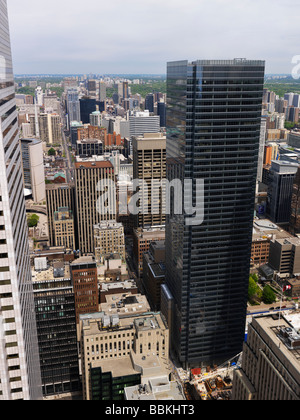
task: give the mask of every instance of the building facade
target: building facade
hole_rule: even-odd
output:
[[[135,228],[141,228],[155,226],[160,226],[165,224],[165,214],[166,210],[165,205],[166,198],[165,193],[166,165],[166,137],[159,133],[145,134],[141,137],[133,138],[133,180],[139,180],[139,204],[140,210],[139,214],[135,216]]]
[[[296,332],[292,324],[285,319],[280,320],[278,316],[268,316],[255,318],[249,326],[248,341],[244,344],[242,368],[236,371],[234,375],[232,400],[236,401],[256,400],[269,401],[300,401],[300,365],[299,360],[300,336]]]
[[[261,126],[262,101],[264,80],[264,61],[235,60],[201,60],[190,63],[186,61],[169,63],[167,74],[167,180],[177,179],[181,181],[193,180],[192,202],[199,204],[199,220],[183,212],[178,214],[173,210],[175,197],[171,198],[171,210],[166,222],[166,283],[174,300],[174,312],[172,330],[173,348],[179,360],[186,366],[197,367],[202,364],[217,364],[238,354],[242,349],[245,331],[254,208]],[[195,188],[197,179],[203,181],[199,188]]]
[[[99,161],[91,159],[84,161],[77,161],[75,165],[76,199],[76,203],[78,223],[78,229],[79,249],[84,254],[94,253],[95,248],[94,243],[94,226],[103,221],[112,220],[116,220],[116,199],[115,176],[113,165],[108,161]],[[103,199],[106,194],[108,203]]]
[[[28,239],[28,232],[23,188],[21,150],[19,140],[18,118],[16,106],[7,7],[7,0],[0,0],[1,35],[0,33],[0,54],[1,69],[0,76],[0,93],[1,97],[0,114],[0,253],[0,362],[0,400],[37,400],[42,398],[41,378],[36,323],[30,265]]]

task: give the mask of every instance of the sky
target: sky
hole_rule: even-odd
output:
[[[291,63],[294,56],[300,56],[300,27],[299,22],[300,2],[292,0],[108,0],[52,0],[48,1],[28,0],[7,0],[9,17],[14,69],[15,74],[165,74],[167,61],[207,59],[231,59],[236,58],[261,59],[266,61],[266,73],[290,74],[295,64]]]

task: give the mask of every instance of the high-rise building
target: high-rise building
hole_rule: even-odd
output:
[[[160,116],[151,116],[148,110],[143,112],[134,112],[129,116],[130,138],[141,136],[147,133],[156,133],[160,132]]]
[[[76,260],[70,265],[71,269],[72,284],[73,284],[75,299],[75,304],[76,322],[78,326],[79,320],[80,315],[85,314],[89,314],[93,313],[98,312],[99,306],[99,295],[97,277],[97,268],[96,263],[93,257],[90,256],[86,257],[82,257]]]
[[[48,114],[44,113],[39,115],[39,129],[40,139],[48,144],[60,144],[61,142],[61,120],[59,115],[54,113],[55,114]]]
[[[106,84],[104,82],[100,82],[99,85],[99,98],[100,102],[104,102],[106,99]]]
[[[43,155],[43,149],[42,142],[38,140],[34,139],[28,139],[24,138],[26,139],[21,139],[22,161],[24,182],[24,186],[32,191],[32,194],[34,202],[38,203],[45,200],[46,196],[45,183],[44,164]]]
[[[292,193],[291,208],[290,230],[292,233],[297,235],[300,234],[300,168],[299,168],[294,181]]]
[[[0,37],[0,60],[1,64],[0,81],[1,102],[0,109],[1,122],[0,135],[0,355],[0,400],[36,400],[42,398],[41,378],[38,345],[30,264],[26,214],[23,188],[21,150],[19,142],[18,118],[15,97],[7,6],[6,0],[0,0],[0,9],[1,30]]]
[[[133,176],[134,180],[139,180],[139,192],[140,212],[135,218],[135,228],[142,227],[160,226],[165,224],[165,191],[164,182],[166,178],[166,137],[161,133],[153,133],[138,137],[133,138]]]
[[[300,369],[299,358],[300,336],[297,332],[297,323],[296,318],[291,315],[291,319],[281,318],[277,315],[263,316],[254,318],[248,329],[248,338],[244,346],[242,361],[242,368],[235,371],[233,383],[232,398],[233,401],[244,401],[248,400],[265,401],[300,401]]]
[[[145,99],[145,110],[147,110],[151,113],[155,112],[154,111],[154,95],[152,94],[148,94]]]
[[[55,247],[63,247],[69,250],[75,250],[75,238],[74,219],[73,212],[67,207],[58,208],[58,211],[54,212],[54,218],[53,225],[54,223]]]
[[[291,204],[294,182],[299,166],[296,162],[280,161],[271,161],[272,165],[269,172],[269,182],[267,208],[267,215],[273,223],[286,224],[290,223],[291,211]]]
[[[35,98],[37,105],[42,106],[44,105],[44,93],[41,87],[40,86],[35,89]]]
[[[184,189],[184,198],[196,205],[197,216],[191,215],[190,203],[181,211],[174,211],[174,203],[181,199],[172,193],[170,211],[166,223],[166,282],[174,303],[172,334],[173,349],[182,364],[191,367],[219,363],[241,353],[245,332],[254,208],[260,136],[265,63],[261,61],[249,61],[245,59],[230,60],[201,60],[190,63],[186,61],[169,63],[167,73],[167,177],[168,181],[179,180],[184,185],[184,180],[193,180],[193,185],[188,195]],[[200,182],[196,189],[196,180],[201,180],[205,183]]]
[[[68,208],[73,214],[74,217],[76,213],[75,208],[75,191],[74,186],[67,184],[48,184],[46,187],[46,194],[47,214],[48,218],[49,240],[50,246],[56,246],[55,214],[61,208]],[[76,230],[76,222],[75,224],[75,232]]]
[[[103,259],[109,258],[112,254],[118,254],[120,258],[124,261],[126,260],[125,249],[125,243],[124,228],[122,224],[115,221],[108,221],[106,222],[102,222],[94,226],[95,255],[96,261],[101,261],[101,263]]]
[[[33,257],[32,272],[35,306],[41,365],[43,395],[47,397],[60,394],[79,391],[80,389],[80,383],[75,310],[75,299],[70,270],[70,263],[56,260],[57,256],[49,253],[47,257]],[[50,261],[50,257],[54,257],[54,261]]]
[[[111,220],[116,220],[116,200],[115,175],[113,165],[108,161],[93,159],[86,160],[78,158],[75,164],[76,202],[78,229],[79,249],[84,254],[94,253],[94,226],[102,221]],[[107,195],[108,203],[105,203],[104,196]]]
[[[81,121],[80,114],[80,106],[79,97],[77,89],[71,89],[67,91],[67,106],[68,118],[69,124],[73,121]]]
[[[157,114],[160,118],[160,127],[166,127],[166,103],[161,101],[157,103]]]

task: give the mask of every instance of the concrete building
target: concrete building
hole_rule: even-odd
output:
[[[125,262],[126,258],[125,253],[125,241],[124,228],[122,224],[112,220],[113,221],[104,221],[94,226],[94,237],[95,253],[96,261],[102,262],[104,258],[105,259],[109,258],[113,254],[119,254],[120,258]]]
[[[165,241],[157,241],[151,243],[148,252],[143,254],[143,285],[148,299],[151,305],[153,311],[161,311],[161,287],[165,282]]]
[[[71,275],[75,298],[75,302],[76,324],[79,325],[79,321],[80,315],[92,313],[97,312],[99,307],[99,296],[97,278],[97,270],[96,263],[93,257],[89,256],[90,257],[82,257],[76,260],[70,264]]]
[[[81,121],[80,108],[79,96],[78,91],[77,89],[69,89],[67,92],[66,103],[67,101],[67,106],[68,118],[69,126],[70,128],[70,123],[74,121]]]
[[[77,158],[75,165],[76,202],[78,229],[79,249],[84,254],[94,253],[95,249],[94,240],[94,226],[103,221],[116,220],[116,199],[115,176],[113,165],[109,161],[99,160],[95,157],[87,160]]]
[[[148,228],[142,228],[134,229],[133,234],[133,255],[134,263],[138,272],[138,275],[141,276],[143,275],[143,257],[144,253],[148,252],[152,242],[165,240],[165,225]]]
[[[255,318],[249,326],[247,343],[244,344],[242,363],[242,368],[235,371],[233,384],[232,399],[236,401],[256,400],[271,401],[300,401],[300,360],[299,356],[300,342],[300,335],[293,325],[284,318],[280,319],[276,316],[263,316]]]
[[[23,174],[24,184],[25,188],[31,190],[34,202],[37,203],[44,201],[46,198],[45,173],[44,172],[44,160],[43,145],[41,141],[33,139],[20,139],[22,155]]]
[[[67,207],[59,207],[58,211],[54,212],[54,219],[53,221],[54,227],[55,247],[64,247],[70,250],[75,250],[75,225],[74,221],[73,212]]]
[[[300,148],[300,132],[296,131],[292,131],[288,136],[287,142],[290,147],[296,148]]]
[[[77,140],[76,145],[76,152],[77,156],[83,157],[102,156],[104,152],[104,146],[102,141],[98,139],[85,139],[83,140]]]
[[[48,144],[61,144],[61,120],[59,114],[48,114],[44,113],[39,116],[38,121],[39,119],[39,125],[40,139],[44,142]]]
[[[165,224],[166,216],[166,201],[165,186],[164,182],[166,178],[166,137],[159,133],[155,133],[149,134],[147,133],[139,137],[133,137],[133,179],[139,181],[139,186],[138,196],[140,209],[139,214],[135,216],[135,228],[141,228],[156,226],[160,226]]]
[[[95,375],[100,379],[103,372],[110,372],[113,377],[127,377],[129,381],[133,375],[136,381],[132,386],[141,384],[142,377],[157,376],[162,376],[162,372],[166,374],[165,366],[168,360],[169,346],[168,328],[161,314],[148,313],[143,315],[121,316],[116,312],[108,314],[102,312],[80,317],[80,344],[83,378],[83,400],[103,399],[106,391],[102,384],[95,389]],[[124,389],[126,385],[120,386],[121,399],[124,399]],[[111,392],[108,397],[112,398]]]

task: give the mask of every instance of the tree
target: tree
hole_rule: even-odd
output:
[[[48,154],[48,156],[55,156],[56,154],[56,152],[54,148],[50,148],[52,149],[49,149]]]
[[[29,228],[36,227],[38,224],[39,220],[39,216],[35,214],[33,214],[27,217],[28,226]]]
[[[249,280],[248,297],[249,301],[251,301],[256,294],[257,292],[257,285],[255,281],[251,276]]]
[[[276,300],[276,296],[275,294],[269,285],[267,285],[264,289],[262,298],[264,303],[267,304],[271,304],[275,302]]]

